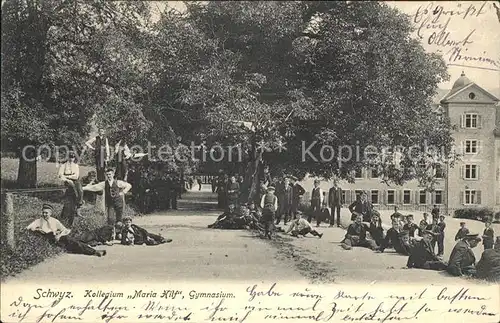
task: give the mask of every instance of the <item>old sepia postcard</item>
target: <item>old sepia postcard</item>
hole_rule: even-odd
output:
[[[413,2],[339,1],[198,1],[2,0],[1,173],[1,323],[237,322],[500,322],[500,3],[496,1]]]

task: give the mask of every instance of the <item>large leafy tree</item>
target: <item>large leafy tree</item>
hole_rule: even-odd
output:
[[[79,145],[90,130],[89,120],[105,106],[108,113],[107,120],[117,121],[117,128],[127,132],[113,115],[122,115],[135,130],[145,126],[146,122],[142,115],[142,109],[136,108],[139,103],[134,100],[140,75],[135,68],[142,63],[137,60],[124,60],[115,49],[118,42],[120,46],[129,46],[130,52],[129,59],[135,52],[129,42],[139,38],[149,14],[148,4],[144,2],[86,1],[48,0],[44,1],[26,0],[6,0],[2,6],[2,149],[17,152],[20,158],[18,182],[22,187],[36,186],[36,148],[41,145]],[[35,148],[24,149],[31,146]]]
[[[422,150],[413,151],[413,157],[408,159],[407,148],[417,145],[422,147],[423,142],[444,148],[441,155],[448,156],[452,142],[448,123],[438,121],[432,113],[431,100],[438,83],[447,78],[445,63],[437,56],[426,53],[418,42],[410,37],[412,28],[408,17],[382,3],[370,2],[209,2],[203,4],[189,2],[185,13],[167,10],[157,26],[158,45],[151,53],[159,60],[158,85],[153,102],[167,119],[176,121],[175,132],[228,146],[240,144],[247,162],[247,180],[253,179],[254,186],[259,165],[267,161],[273,168],[300,176],[307,173],[318,176],[352,179],[352,171],[363,166],[378,167],[386,181],[400,183],[415,178],[424,178],[426,173],[415,171],[415,161],[429,162],[431,156]],[[394,162],[392,152],[385,151],[369,158],[347,158],[345,146],[362,151],[369,145],[377,148],[402,146],[403,159],[399,168]],[[343,151],[341,164],[336,157],[321,162],[320,151],[327,144],[336,153]],[[303,159],[303,149],[318,141],[309,151],[319,160]],[[287,142],[286,151],[266,151],[258,148],[279,146],[281,142]],[[244,121],[252,126],[242,128],[236,121]]]

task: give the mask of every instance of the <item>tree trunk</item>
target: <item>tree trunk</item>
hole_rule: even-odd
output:
[[[17,183],[20,188],[33,188],[37,186],[37,173],[36,148],[33,147],[25,150],[24,157],[22,152],[19,158],[19,165],[18,172]]]

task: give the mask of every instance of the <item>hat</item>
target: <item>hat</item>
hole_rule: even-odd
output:
[[[410,214],[405,217],[409,218],[414,218],[414,215],[412,214]]]
[[[468,240],[476,240],[480,241],[481,239],[480,237],[479,239],[479,234],[469,234],[465,235],[463,239]]]
[[[270,190],[275,190],[275,187],[274,186],[271,186],[267,187],[268,192]]]
[[[49,209],[49,210],[53,210],[53,207],[49,204],[43,204],[42,206],[42,210]]]
[[[460,225],[465,224],[467,223],[465,222],[460,222]]]
[[[380,217],[380,213],[376,210],[372,210],[372,216],[376,216]]]

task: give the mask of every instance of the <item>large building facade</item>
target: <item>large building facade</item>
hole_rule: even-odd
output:
[[[436,177],[438,181],[434,191],[430,192],[419,186],[418,181],[411,181],[402,186],[389,186],[380,180],[375,170],[365,169],[356,172],[355,183],[343,182],[339,183],[343,191],[344,204],[350,204],[362,190],[367,191],[369,200],[379,209],[390,209],[397,205],[402,209],[412,210],[429,211],[434,204],[439,205],[443,212],[452,215],[456,209],[472,207],[488,207],[500,211],[500,107],[497,98],[469,79],[463,73],[454,84],[452,89],[438,99],[434,107],[437,117],[445,116],[449,118],[454,127],[453,136],[456,146],[461,153],[461,158],[452,169],[445,167],[437,172]],[[329,183],[322,183],[323,189],[328,189]]]

